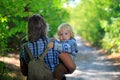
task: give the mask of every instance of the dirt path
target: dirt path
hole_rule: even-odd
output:
[[[77,42],[79,43],[78,45],[78,49],[79,51],[76,57],[76,60],[75,61],[77,65],[77,69],[75,70],[73,74],[69,75],[65,75],[67,76],[67,80],[120,80],[120,71],[118,67],[116,66],[119,65],[120,65],[120,64],[116,63],[114,63],[108,60],[105,56],[101,54],[101,51],[97,50],[94,48],[88,47],[84,45],[84,41],[81,40],[83,39],[77,38]]]
[[[23,76],[20,70],[20,68],[19,55],[17,54],[11,54],[13,53],[7,55],[9,56],[6,57],[0,57],[0,61],[1,61],[5,62],[6,66],[6,67],[9,71],[8,76],[12,77],[13,79],[14,80],[24,80],[27,78]]]
[[[104,55],[101,55],[101,51],[97,50],[94,48],[89,47],[84,45],[84,41],[80,38],[77,38],[78,48],[79,51],[76,57],[75,61],[77,65],[77,67],[73,74],[67,75],[65,76],[67,76],[67,80],[120,80],[120,71],[118,67],[116,66],[119,65],[120,67],[120,64],[118,63],[114,63],[108,60],[107,59]],[[25,80],[25,77],[23,77],[20,71],[19,64],[19,55],[11,54],[9,54],[9,57],[0,57],[0,61],[3,61],[7,63],[7,67],[13,72],[10,75],[14,77],[16,78],[13,80]]]

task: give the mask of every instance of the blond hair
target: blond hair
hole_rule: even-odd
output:
[[[59,25],[58,28],[56,35],[57,39],[59,39],[59,35],[60,31],[67,30],[70,32],[70,38],[74,38],[74,33],[72,27],[72,26],[67,23],[63,23]]]

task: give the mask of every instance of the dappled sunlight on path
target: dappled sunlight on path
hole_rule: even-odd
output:
[[[7,55],[9,56],[3,57],[4,56],[0,57],[0,61],[1,61],[5,62],[7,70],[9,70],[9,73],[7,75],[11,76],[13,79],[14,80],[26,80],[26,77],[23,76],[20,70],[20,65],[19,58],[19,54],[10,53],[10,54]]]
[[[20,65],[19,59],[19,55],[17,54],[8,54],[8,56],[6,57],[0,57],[0,61],[3,61],[10,64],[13,64],[19,67]]]

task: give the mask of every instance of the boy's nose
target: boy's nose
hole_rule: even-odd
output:
[[[63,37],[63,41],[64,40],[67,38]]]

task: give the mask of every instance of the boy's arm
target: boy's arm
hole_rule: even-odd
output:
[[[51,43],[48,43],[47,47],[50,49],[53,48],[53,44],[54,46],[53,42],[49,42]]]
[[[53,38],[51,38],[50,44],[49,42],[47,46],[49,49],[53,48],[54,44],[53,43],[55,39]]]
[[[74,61],[71,57],[70,54],[66,53],[61,53],[59,56],[60,59],[67,68],[69,71],[69,73],[71,73],[76,69],[76,65]]]

